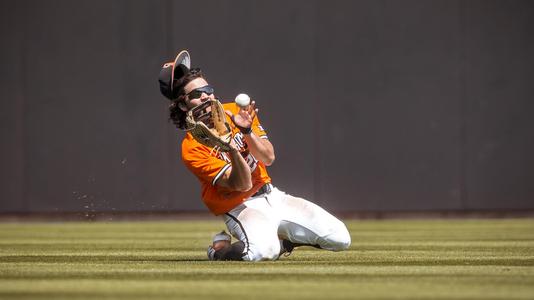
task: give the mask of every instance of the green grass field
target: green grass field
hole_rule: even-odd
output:
[[[534,299],[534,219],[518,219],[511,220],[424,220],[348,221],[353,243],[349,251],[333,253],[312,248],[298,248],[289,256],[275,262],[211,262],[206,259],[205,250],[213,234],[224,228],[222,222],[206,221],[79,223],[0,223],[0,299],[255,299],[523,299]]]

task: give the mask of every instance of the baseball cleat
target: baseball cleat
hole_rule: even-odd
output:
[[[212,241],[212,245],[208,246],[207,253],[208,259],[211,260],[217,260],[215,257],[215,252],[225,247],[230,245],[231,241],[231,236],[223,230],[219,233],[214,236]]]
[[[209,247],[208,245],[207,253],[208,259],[212,261],[215,260],[215,256],[214,258],[215,253],[215,249],[210,245]]]
[[[226,241],[231,242],[231,236],[223,230],[219,233],[215,235],[212,242],[215,243],[221,241]]]
[[[288,240],[283,239],[285,240],[280,240],[280,247],[281,245],[280,255],[284,255],[286,257],[290,255],[295,247],[295,244],[294,244]]]

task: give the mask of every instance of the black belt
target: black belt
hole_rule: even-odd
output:
[[[270,193],[272,189],[271,186],[272,185],[268,183],[264,185],[255,193],[250,197],[255,197],[268,193]]]

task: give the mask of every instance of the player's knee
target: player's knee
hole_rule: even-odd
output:
[[[327,249],[334,251],[341,251],[346,250],[350,247],[351,243],[351,238],[350,234],[345,225],[342,223],[338,227],[329,234],[323,238],[327,244]]]

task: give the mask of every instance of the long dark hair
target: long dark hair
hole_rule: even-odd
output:
[[[193,68],[185,75],[181,78],[175,80],[173,89],[177,91],[178,96],[176,99],[172,100],[169,106],[170,118],[177,128],[181,129],[185,129],[185,121],[186,113],[179,106],[180,101],[185,104],[185,98],[184,87],[190,82],[197,78],[205,78],[200,68]]]

